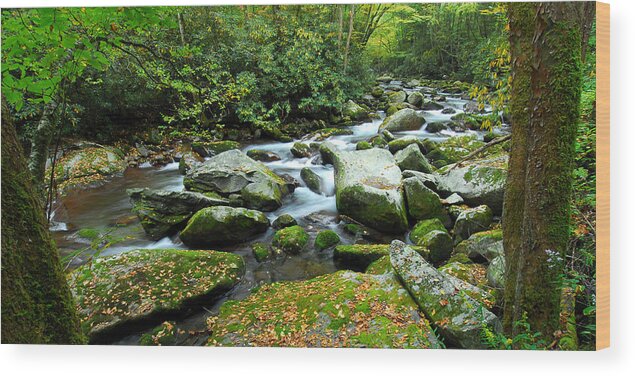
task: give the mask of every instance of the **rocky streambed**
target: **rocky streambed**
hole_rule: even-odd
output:
[[[323,128],[288,142],[200,142],[174,152],[174,160],[158,168],[141,162],[139,167],[120,169],[118,161],[127,158],[112,152],[92,152],[105,166],[114,161],[118,172],[96,166],[92,171],[107,180],[97,187],[75,190],[74,164],[60,164],[69,192],[57,204],[52,223],[56,240],[72,271],[69,278],[86,333],[94,343],[185,345],[198,344],[233,346],[474,347],[483,347],[479,335],[484,326],[498,331],[497,301],[504,265],[500,220],[507,163],[505,143],[487,149],[477,158],[455,164],[493,136],[479,129],[480,112],[473,102],[461,98],[463,87],[459,83],[436,89],[415,81],[405,83],[380,78],[378,86],[361,103],[347,102],[342,115],[355,125]]]

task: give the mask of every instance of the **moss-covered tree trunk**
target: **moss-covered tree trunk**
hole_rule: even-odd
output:
[[[72,298],[64,276],[57,250],[50,237],[40,200],[36,196],[36,191],[7,106],[3,96],[2,101],[1,151],[2,161],[1,169],[2,177],[2,205],[1,267],[2,271],[1,304],[1,329],[2,343],[44,343],[75,344],[84,343]]]
[[[512,120],[512,148],[503,217],[507,266],[506,273],[504,324],[509,333],[516,334],[513,325],[526,312],[533,331],[540,331],[549,339],[558,327],[560,292],[560,276],[563,272],[563,259],[569,235],[570,203],[572,191],[572,172],[575,154],[574,144],[579,110],[581,75],[580,55],[581,23],[578,16],[583,3],[562,2],[558,3],[510,3],[510,37],[513,73],[511,106]]]

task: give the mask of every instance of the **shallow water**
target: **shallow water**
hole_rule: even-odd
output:
[[[82,228],[93,228],[107,234],[114,243],[101,251],[101,255],[115,254],[135,249],[186,248],[176,235],[153,242],[146,236],[137,219],[131,212],[131,204],[126,193],[127,188],[147,188],[183,191],[183,176],[178,173],[178,163],[172,163],[162,167],[143,166],[127,169],[122,176],[113,177],[108,183],[100,187],[76,192],[56,204],[51,229],[63,257],[90,247],[90,242],[77,236],[77,231]],[[318,231],[331,228],[341,236],[343,243],[354,243],[354,236],[344,232],[337,219],[333,166],[317,164],[316,158],[294,158],[290,151],[294,142],[258,142],[244,147],[243,151],[258,149],[274,152],[281,157],[280,161],[265,163],[270,169],[279,174],[290,174],[302,184],[285,200],[283,206],[277,210],[266,214],[271,221],[283,214],[288,213],[298,220],[311,236],[310,245]],[[193,312],[177,321],[177,326],[185,330],[204,333],[205,318],[216,313],[221,304],[228,299],[241,299],[248,295],[253,288],[263,284],[277,281],[307,279],[337,270],[332,258],[332,250],[317,251],[311,248],[295,256],[284,256],[259,264],[253,257],[250,244],[256,241],[269,242],[274,232],[270,228],[266,233],[247,243],[217,248],[244,256],[247,272],[241,283],[223,297],[197,312]],[[351,127],[352,134],[334,136],[326,139],[342,150],[354,150],[358,141],[366,140],[376,134],[385,114],[380,113],[380,118]],[[322,178],[322,194],[317,194],[305,187],[300,176],[301,168],[309,167]],[[396,137],[412,136],[426,137],[434,141],[441,141],[458,134],[452,131],[445,131],[435,134],[427,133],[425,124],[420,130],[394,133]],[[454,114],[443,114],[439,111],[422,111],[427,123],[438,121],[449,121]],[[467,101],[447,95],[447,101],[441,104],[456,109],[459,114]],[[88,261],[94,251],[85,251],[67,262],[70,268]],[[127,337],[113,342],[119,344],[136,344],[140,334],[134,333]],[[193,335],[186,344],[201,344],[205,339],[205,334]],[[483,132],[468,131],[462,134],[474,134],[482,138]],[[303,140],[307,144],[315,141]]]

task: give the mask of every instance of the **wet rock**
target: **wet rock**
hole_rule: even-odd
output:
[[[384,92],[382,88],[378,86],[377,86],[372,89],[371,94],[374,98],[380,98],[383,96]]]
[[[289,214],[283,214],[277,218],[273,221],[272,227],[275,229],[280,229],[297,225],[297,222],[295,218]]]
[[[388,99],[390,103],[398,104],[406,101],[407,95],[405,91],[396,91],[394,92],[389,92],[388,95]],[[400,89],[399,87],[395,87],[396,89]]]
[[[408,170],[417,171],[425,173],[431,173],[433,169],[432,167],[426,158],[421,152],[419,146],[413,143],[409,145],[405,148],[396,152],[395,155],[395,161],[399,167],[403,171]]]
[[[302,227],[295,225],[296,226],[286,227],[277,231],[272,240],[272,246],[277,249],[289,254],[299,254],[306,246],[310,237]]]
[[[326,164],[333,164],[335,159],[336,154],[338,151],[337,147],[332,143],[328,141],[323,143],[322,143],[319,148],[319,152],[323,163]]]
[[[369,119],[369,115],[367,110],[362,107],[351,100],[348,100],[344,105],[342,111],[342,115],[348,117],[353,120],[357,121],[361,121]]]
[[[210,197],[200,193],[183,191],[179,192],[159,190],[145,189],[129,189],[127,192],[129,196],[133,207],[132,211],[138,216],[145,231],[151,239],[156,240],[160,239],[166,236],[174,234],[184,227],[192,215],[203,208],[229,204],[228,200],[220,198]]]
[[[309,145],[304,143],[298,142],[297,142],[292,145],[291,151],[292,155],[297,158],[308,158],[312,156],[312,151]]]
[[[389,142],[388,145],[389,151],[394,154],[401,150],[402,150],[409,146],[413,144],[417,145],[422,153],[424,154],[426,153],[426,149],[422,141],[416,137],[412,136],[404,136],[406,137],[399,138]]]
[[[410,348],[440,348],[441,344],[434,334],[427,320],[418,313],[417,306],[407,292],[391,274],[375,275],[343,271],[324,275],[306,281],[282,282],[264,285],[255,293],[240,301],[228,301],[221,307],[219,315],[208,320],[210,336],[208,346],[258,346],[309,347]]]
[[[458,243],[465,239],[468,239],[473,234],[483,231],[488,230],[491,224],[492,224],[493,216],[491,209],[486,205],[482,205],[478,207],[465,210],[457,217],[453,230],[455,243]]]
[[[454,108],[450,107],[446,107],[440,112],[443,114],[455,114],[456,112],[456,110]]]
[[[263,243],[262,243],[257,242],[252,244],[252,252],[256,261],[261,262],[265,261],[267,259],[271,256],[271,251],[268,245]]]
[[[336,245],[340,242],[340,238],[338,234],[331,230],[323,230],[317,234],[314,244],[317,250],[323,250],[332,247]]]
[[[312,132],[306,136],[301,139],[305,140],[318,141],[322,141],[330,137],[340,135],[351,135],[353,134],[352,130],[344,128],[323,128],[325,129],[320,129]]]
[[[474,261],[481,261],[485,260],[491,262],[497,257],[504,254],[503,243],[503,237],[501,228],[494,230],[478,232],[473,234],[467,239],[460,242],[455,249],[455,254],[464,254]]]
[[[239,150],[231,150],[217,155],[197,166],[187,173],[184,179],[184,186],[189,190],[203,192],[215,192],[223,196],[239,193],[244,196],[243,199],[250,208],[272,211],[280,207],[282,203],[282,198],[290,192],[287,182],[275,174],[263,164],[250,158]]]
[[[420,107],[423,103],[424,101],[424,97],[422,93],[416,91],[409,94],[407,99],[408,103],[416,107]]]
[[[501,325],[497,317],[472,298],[465,294],[460,294],[461,286],[457,284],[445,274],[440,272],[433,267],[422,257],[401,241],[394,240],[390,248],[390,258],[392,266],[402,282],[423,312],[435,325],[441,334],[450,344],[467,349],[481,349],[486,347],[481,338],[481,331],[484,326],[495,332],[501,332]]]
[[[365,141],[361,141],[356,144],[356,150],[367,150],[372,148],[373,147],[369,142]]]
[[[155,323],[166,315],[185,311],[203,300],[207,304],[228,291],[240,281],[245,271],[244,263],[241,257],[230,253],[210,251],[166,249],[143,249],[124,253],[113,256],[95,258],[91,263],[81,266],[69,275],[69,284],[77,305],[82,328],[92,342],[98,342],[106,336],[122,336],[130,333],[130,327],[136,327]]]
[[[344,152],[338,153],[335,163],[336,204],[339,212],[381,232],[390,233],[403,233],[407,228],[407,220],[404,200],[401,191],[401,171],[395,163],[392,155],[386,150],[374,148],[369,150]]]
[[[278,161],[281,160],[280,156],[277,154],[273,152],[264,150],[256,149],[252,149],[247,151],[247,156],[257,161],[266,162]]]
[[[209,247],[219,245],[240,243],[248,240],[258,234],[265,232],[270,224],[268,219],[262,212],[243,208],[235,208],[224,206],[217,206],[203,209],[194,214],[183,231],[181,232],[180,237],[183,243],[193,248],[202,247]]]
[[[426,127],[426,131],[432,133],[436,133],[441,131],[447,129],[447,127],[444,123],[440,122],[432,122],[434,123],[429,123]]]
[[[229,150],[240,149],[240,144],[235,141],[217,141],[207,142],[199,141],[197,142],[192,142],[191,146],[193,151],[197,153],[202,157],[211,157],[220,154]]]
[[[381,130],[381,135],[384,139],[386,142],[390,142],[394,140],[395,140],[395,136],[389,131],[387,130],[383,130],[382,132]]]
[[[425,111],[430,111],[441,110],[445,107],[444,106],[440,104],[433,101],[427,101],[420,107]]]
[[[418,113],[412,109],[407,108],[398,111],[395,113],[387,117],[382,123],[379,128],[380,131],[387,130],[392,132],[399,131],[418,130],[425,123],[425,119],[422,114]]]
[[[308,167],[301,168],[300,176],[310,190],[317,194],[321,194],[322,190],[322,181],[321,177]]]

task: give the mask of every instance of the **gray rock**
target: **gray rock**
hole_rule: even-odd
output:
[[[328,141],[323,143],[319,146],[319,151],[323,164],[334,164],[334,159],[335,161],[336,154],[338,151],[337,147],[332,143]]]
[[[446,225],[450,225],[450,219],[442,204],[439,196],[429,188],[425,186],[425,182],[417,177],[411,177],[403,180],[403,184],[409,216],[416,220],[437,218]]]
[[[322,191],[322,181],[321,177],[308,167],[302,168],[300,176],[310,190],[316,193],[320,194]]]
[[[389,131],[387,130],[383,130],[381,133],[381,134],[386,142],[390,142],[394,140],[395,140],[395,136]]]
[[[419,113],[412,109],[407,108],[398,111],[385,119],[380,126],[379,130],[399,131],[418,130],[425,123],[425,119],[422,114]]]
[[[415,177],[422,181],[425,186],[432,190],[436,192],[438,184],[438,176],[435,174],[430,174],[419,172],[420,171],[405,170],[402,174],[404,179],[408,178]]]
[[[492,224],[493,216],[491,209],[485,205],[481,205],[481,206],[463,211],[457,218],[454,227],[454,235],[455,243],[458,243],[463,240],[468,238],[473,234],[484,231],[489,229],[490,225]]]
[[[291,151],[292,155],[297,158],[307,158],[311,157],[312,153],[310,146],[307,144],[299,142],[295,142],[297,143],[294,143],[290,151]]]
[[[189,220],[187,225],[180,235],[181,241],[190,247],[195,248],[201,247],[202,248],[219,245],[241,243],[249,239],[258,234],[265,232],[270,224],[268,219],[262,212],[243,208],[234,208],[226,206],[218,206],[203,209],[199,211]]]
[[[445,199],[443,201],[444,204],[449,205],[459,205],[464,203],[464,202],[463,198],[459,195],[455,193],[453,193]]]
[[[500,255],[491,261],[487,269],[487,277],[488,281],[493,287],[501,289],[505,287],[505,269],[506,267],[504,255]]]
[[[399,278],[426,316],[435,323],[440,333],[449,343],[462,348],[471,349],[481,349],[487,347],[481,339],[481,330],[484,325],[497,333],[501,331],[501,325],[497,317],[478,302],[466,294],[461,293],[461,286],[457,284],[445,274],[438,271],[410,247],[400,241],[394,240],[390,248],[390,262]]]
[[[416,107],[420,107],[424,101],[424,97],[422,93],[416,91],[409,94],[407,99],[408,103]]]
[[[339,212],[381,232],[392,233],[402,233],[406,231],[408,224],[403,196],[401,192],[401,171],[395,163],[393,156],[387,150],[374,148],[367,150],[339,152],[334,163],[335,169],[336,203]]]
[[[273,152],[264,150],[256,149],[250,149],[252,150],[248,150],[246,154],[251,158],[257,161],[266,162],[278,161],[281,160],[280,156],[277,154]]]
[[[427,111],[442,110],[444,108],[443,105],[440,104],[433,101],[427,101],[420,107],[424,110]]]
[[[433,169],[429,162],[426,158],[421,152],[419,146],[415,144],[411,144],[403,149],[395,153],[395,161],[399,167],[403,171],[408,170],[417,171],[425,173],[431,173]]]
[[[369,119],[369,115],[367,111],[362,107],[351,100],[350,100],[344,104],[342,111],[342,115],[348,117],[353,120],[360,121]],[[371,97],[370,99],[372,99],[372,95]]]
[[[282,203],[282,198],[290,192],[287,182],[269,169],[265,165],[250,158],[239,150],[229,150],[213,157],[189,171],[184,179],[184,186],[189,190],[204,192],[215,192],[223,196],[228,196],[239,192],[249,204],[250,208],[266,210],[276,210]]]
[[[394,92],[389,92],[388,97],[389,102],[395,104],[402,103],[406,101],[407,95],[404,91],[398,91]],[[395,89],[400,89],[400,87],[395,87]]]
[[[273,223],[272,226],[276,230],[297,225],[297,222],[295,218],[289,214],[283,214],[276,218]]]
[[[502,230],[497,229],[494,230],[479,232],[473,234],[467,239],[460,242],[455,249],[455,253],[461,253],[466,255],[471,259],[478,261],[486,260],[491,263],[495,258],[504,254]]]
[[[133,207],[132,210],[138,216],[145,231],[152,240],[157,240],[177,232],[184,227],[190,217],[196,212],[204,208],[214,206],[225,205],[229,204],[228,200],[217,198],[212,198],[200,193],[192,192],[179,192],[160,190],[145,189],[129,189],[127,192],[129,196]]]
[[[441,131],[447,129],[447,127],[444,123],[440,122],[435,122],[427,124],[426,129],[426,131],[432,133],[436,133]]]
[[[496,215],[500,215],[502,212],[505,185],[507,177],[507,156],[502,156],[497,158],[486,160],[468,161],[461,164],[461,167],[449,168],[444,168],[445,172],[441,172],[438,185],[439,193],[443,195],[448,195],[453,193],[457,193],[464,199],[465,203],[471,206],[482,205],[488,205]]]

